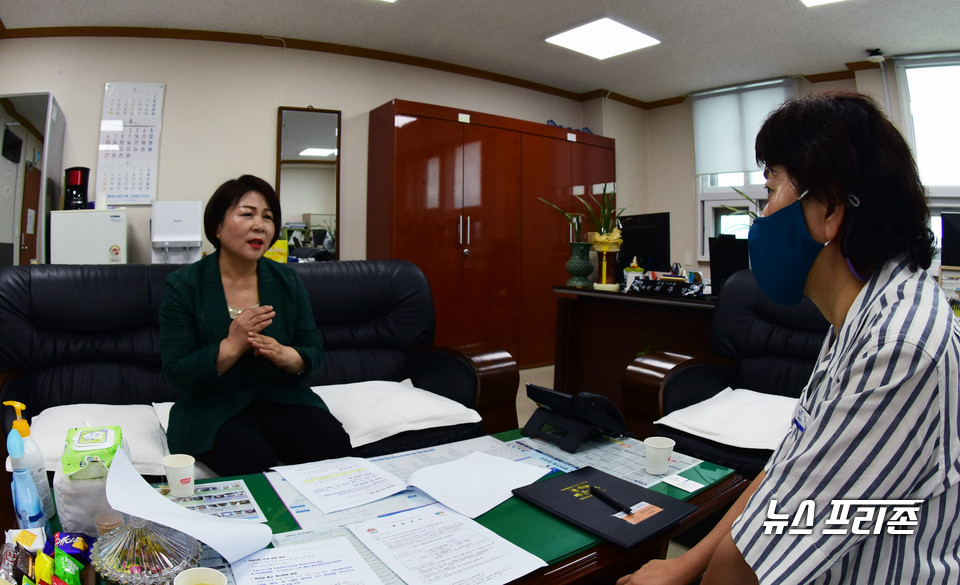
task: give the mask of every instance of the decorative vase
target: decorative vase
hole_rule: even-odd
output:
[[[593,234],[592,249],[597,252],[597,267],[598,271],[597,280],[593,285],[594,289],[614,292],[618,292],[620,288],[616,280],[616,257],[622,243],[619,230],[615,228],[612,232],[603,234]]]
[[[566,283],[566,287],[581,288],[590,288],[591,284],[587,277],[592,273],[593,267],[589,254],[591,247],[590,242],[570,242],[571,254],[570,258],[566,263],[566,269],[570,277]]]
[[[616,276],[617,256],[618,250],[597,251],[598,261],[598,270],[597,281],[593,285],[594,289],[599,290],[603,290],[615,292],[619,291],[620,286],[616,281]]]

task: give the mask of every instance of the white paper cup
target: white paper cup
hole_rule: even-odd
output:
[[[177,575],[174,580],[174,585],[226,585],[227,581],[226,576],[222,573],[216,570],[209,568],[199,567],[185,570]]]
[[[655,475],[662,475],[667,472],[669,464],[669,459],[675,445],[675,441],[665,437],[650,437],[644,440],[645,450],[645,467],[648,474]]]
[[[95,210],[105,210],[108,208],[107,197],[106,193],[96,193],[95,196]]]
[[[172,454],[162,458],[162,463],[164,468],[171,494],[176,497],[184,497],[193,495],[194,491],[194,480],[195,458],[192,456],[184,454]]]

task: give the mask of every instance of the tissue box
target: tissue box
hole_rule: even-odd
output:
[[[63,530],[70,532],[80,531],[89,534],[97,534],[94,518],[99,511],[110,509],[105,492],[106,478],[109,468],[118,449],[122,448],[123,439],[121,426],[104,426],[100,427],[70,428],[67,433],[60,467],[56,470],[53,487],[58,516]]]
[[[122,444],[122,430],[120,426],[106,426],[101,427],[72,428],[67,432],[65,449],[61,461],[61,465],[64,475],[72,479],[85,480],[106,477],[108,470],[116,451]]]

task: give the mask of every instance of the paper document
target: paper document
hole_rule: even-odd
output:
[[[512,490],[532,483],[549,472],[547,468],[520,463],[484,453],[477,452],[453,461],[425,467],[414,472],[410,478],[410,484],[417,487],[448,507],[463,515],[474,518],[512,497]]]
[[[171,501],[186,509],[196,511],[213,517],[242,519],[267,522],[267,519],[242,479],[197,484],[193,496],[177,497],[169,494],[169,487],[164,485],[154,489]]]
[[[381,585],[381,581],[363,560],[346,538],[334,538],[328,540],[264,550],[233,564],[233,575],[237,585],[272,585],[276,584],[291,585],[303,584],[318,585],[348,585],[352,584]]]
[[[353,457],[342,458],[273,468],[322,512],[327,513],[338,511],[369,503],[401,491],[407,487],[405,482],[364,459]]]
[[[479,452],[542,467],[551,468],[552,459],[548,462],[546,457],[525,447],[503,442],[490,436],[476,438],[420,449],[374,457],[370,461],[409,484],[411,474],[424,467],[452,461],[474,453]]]
[[[643,442],[632,438],[613,439],[604,437],[588,438],[575,453],[567,453],[552,443],[539,439],[525,437],[511,442],[524,447],[535,450],[565,462],[578,469],[583,467],[590,466],[615,476],[623,478],[643,487],[650,487],[661,482],[665,477],[648,474],[645,469],[645,446]],[[677,474],[702,462],[703,461],[675,451],[671,454],[666,475]]]
[[[502,585],[547,565],[544,561],[509,542],[472,520],[454,512],[440,503],[383,518],[375,518],[349,527],[352,532],[408,585]]]
[[[307,498],[276,472],[265,472],[265,475],[272,486],[302,530],[323,531],[337,528],[374,517],[387,515],[432,504],[437,501],[415,487],[367,504],[336,512],[324,513],[315,508]]]
[[[106,495],[108,503],[116,510],[179,530],[207,544],[221,554],[227,561],[232,563],[266,546],[271,541],[271,529],[265,524],[244,520],[216,518],[182,508],[155,491],[137,472],[122,449],[118,449],[109,469],[106,484]]]
[[[325,531],[301,530],[274,535],[273,541],[274,547],[280,547],[339,538],[346,538],[384,585],[404,585],[403,581],[381,561],[345,527],[341,527]]]

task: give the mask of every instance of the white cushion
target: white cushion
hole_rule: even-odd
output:
[[[48,408],[32,418],[30,426],[31,436],[41,451],[47,471],[55,471],[59,466],[64,447],[67,431],[74,427],[121,426],[124,443],[128,448],[131,461],[139,473],[147,475],[163,475],[162,458],[169,453],[165,435],[153,407],[145,404],[139,405],[72,404]]]
[[[475,411],[445,397],[414,387],[409,379],[402,382],[372,381],[337,385],[317,386],[312,388],[324,401],[333,415],[339,420],[350,437],[352,446],[357,447],[406,431],[482,421],[480,415]]]
[[[710,399],[671,413],[655,422],[701,437],[736,447],[766,449],[776,449],[790,429],[798,400],[791,398],[766,394],[744,389],[732,389],[728,387]]]

